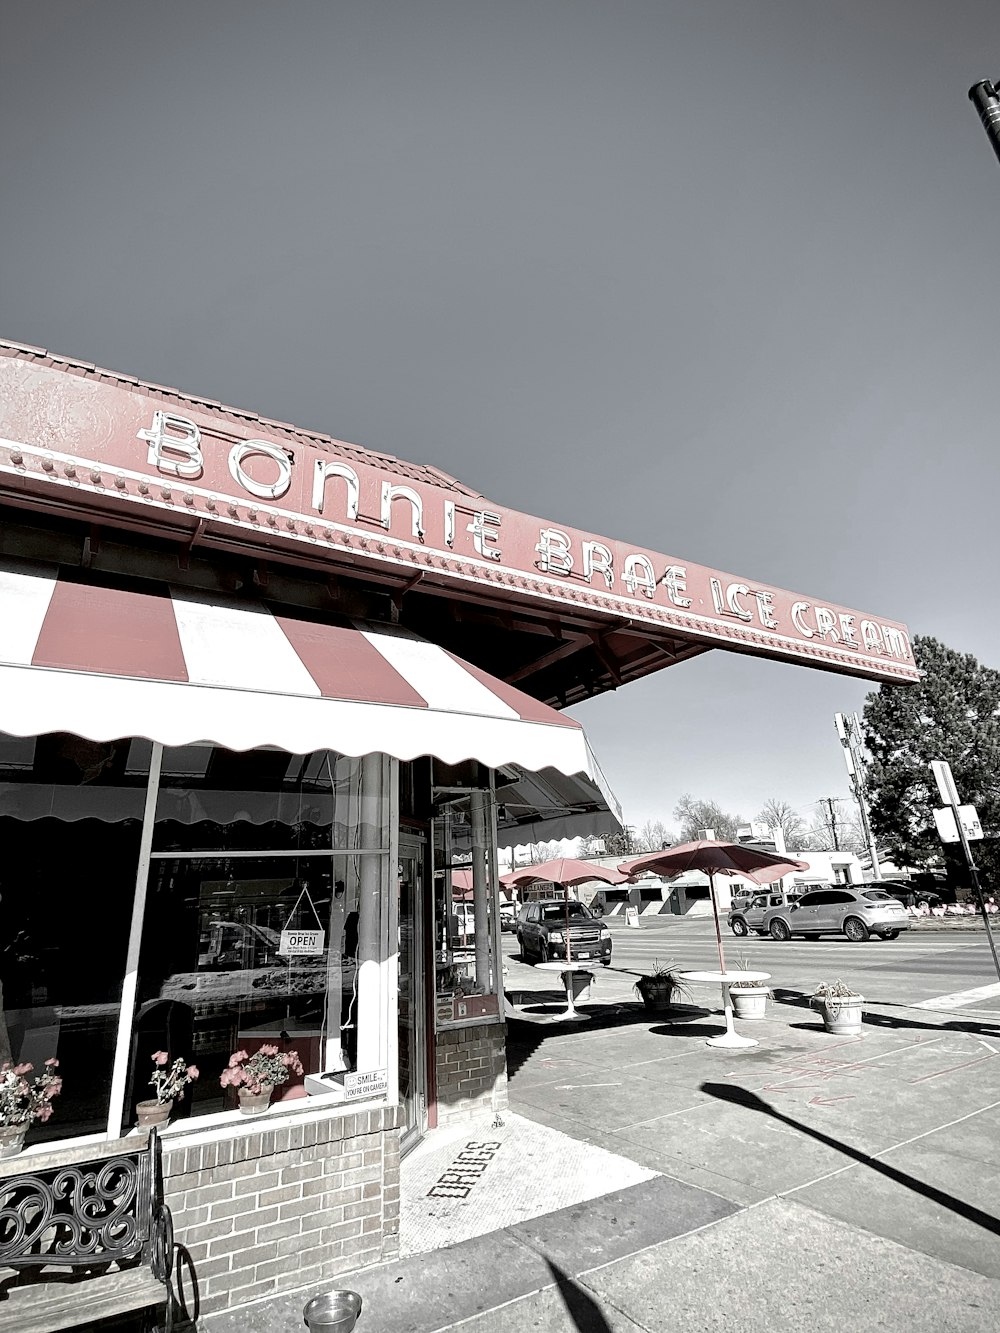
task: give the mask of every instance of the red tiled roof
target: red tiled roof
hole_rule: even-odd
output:
[[[407,462],[393,456],[342,441],[333,437],[269,419],[251,411],[233,407],[170,387],[140,380],[134,376],[105,369],[88,362],[52,353],[45,349],[0,339],[0,356],[18,358],[101,381],[114,383],[176,403],[189,405],[204,413],[228,420],[259,423],[269,435],[288,437],[334,453],[338,456],[374,466],[384,466],[399,475],[452,490],[470,497],[480,497],[479,492],[433,466]]]

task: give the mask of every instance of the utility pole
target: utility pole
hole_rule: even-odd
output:
[[[827,798],[821,798],[820,803],[824,803],[828,806],[829,812],[829,820],[834,848],[835,851],[841,851],[837,831],[837,825],[835,809],[835,798]]]
[[[845,760],[855,799],[858,806],[862,832],[870,855],[873,880],[881,880],[882,876],[876,844],[871,824],[868,796],[867,769],[860,719],[857,713],[851,714],[836,713],[835,725],[843,747]]]
[[[986,79],[972,86],[968,94],[979,115],[988,138],[999,160],[1000,158],[1000,93],[995,85]]]

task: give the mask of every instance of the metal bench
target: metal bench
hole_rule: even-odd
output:
[[[163,1198],[160,1142],[153,1128],[147,1138],[133,1137],[96,1145],[82,1145],[0,1161],[0,1328],[5,1333],[49,1333],[148,1309],[152,1325],[169,1333],[175,1308],[172,1285],[173,1237],[171,1214]],[[152,1307],[164,1306],[161,1319]]]

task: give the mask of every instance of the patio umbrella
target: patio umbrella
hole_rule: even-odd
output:
[[[595,880],[615,885],[627,882],[632,877],[627,873],[570,858],[561,858],[521,868],[500,876],[500,882],[509,887],[519,887],[548,882],[560,885],[564,889],[566,914],[565,944],[567,966],[571,965],[571,953],[569,932],[568,887]]]
[[[715,874],[741,875],[759,884],[769,883],[792,871],[809,869],[807,863],[737,843],[708,840],[697,840],[639,856],[620,863],[619,869],[623,874],[632,875],[647,871],[671,878],[690,870],[700,871],[708,875],[721,970],[725,974],[726,968],[714,879]]]

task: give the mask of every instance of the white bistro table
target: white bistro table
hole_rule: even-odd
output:
[[[535,964],[535,969],[564,973],[567,1004],[566,1010],[552,1016],[551,1021],[589,1021],[591,1015],[579,1012],[575,1007],[573,995],[572,976],[574,972],[593,975],[592,969],[588,968],[576,967],[564,961],[551,961]]]
[[[724,1033],[705,1039],[708,1045],[727,1048],[748,1048],[758,1045],[756,1040],[742,1036],[735,1031],[733,1021],[733,1011],[729,988],[733,983],[769,980],[770,974],[756,971],[736,970],[724,971],[691,971],[679,973],[679,978],[685,982],[721,984],[726,1026]]]

